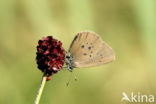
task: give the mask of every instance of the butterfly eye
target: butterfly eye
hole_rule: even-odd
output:
[[[65,57],[69,59],[70,57],[71,56],[67,56]]]

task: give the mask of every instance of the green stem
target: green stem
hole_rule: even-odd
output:
[[[41,85],[40,83],[40,88],[39,88],[37,96],[35,100],[35,104],[39,104],[39,103],[42,93],[43,90],[45,85],[47,76],[44,74],[42,78]]]

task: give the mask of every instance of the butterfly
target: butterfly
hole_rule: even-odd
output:
[[[84,68],[97,66],[105,64],[111,62],[115,60],[115,55],[112,49],[108,44],[104,42],[100,36],[94,32],[88,31],[78,32],[77,34],[73,40],[68,51],[65,56],[65,62],[67,67],[70,72],[72,72],[74,68]]]

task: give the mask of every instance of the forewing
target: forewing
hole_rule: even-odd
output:
[[[75,37],[70,47],[69,51],[73,57],[73,63],[72,63],[74,67],[89,67],[101,65],[112,61],[116,58],[115,57],[114,53],[111,48],[111,47],[108,46],[96,33],[88,31],[84,31],[86,32],[79,32]]]

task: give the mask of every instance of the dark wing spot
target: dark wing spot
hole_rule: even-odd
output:
[[[90,43],[91,45],[93,44],[91,43]]]
[[[83,55],[87,55],[85,52]]]
[[[82,45],[81,48],[84,48],[84,45]]]
[[[92,49],[90,48],[92,47],[88,47],[88,50]]]
[[[88,44],[87,42],[86,44]]]
[[[102,54],[99,55],[102,56]]]
[[[92,55],[89,56],[92,57]]]
[[[90,52],[93,53],[93,51]]]

